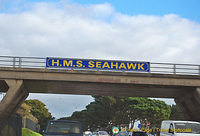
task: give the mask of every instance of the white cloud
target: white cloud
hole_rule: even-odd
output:
[[[200,24],[191,21],[173,14],[163,16],[143,15],[131,16],[123,14],[117,13],[113,7],[107,3],[96,5],[85,5],[71,4],[59,5],[62,3],[47,3],[43,2],[39,3],[29,4],[29,10],[22,11],[15,14],[13,13],[0,13],[0,46],[2,55],[36,56],[51,56],[72,57],[91,58],[114,59],[141,60],[164,62],[193,63],[199,63],[200,38]]]

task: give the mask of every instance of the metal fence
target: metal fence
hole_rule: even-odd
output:
[[[191,75],[200,75],[200,65],[188,64],[183,64],[165,63],[150,63],[150,73],[171,74]],[[0,67],[4,67],[21,68],[46,68],[46,58],[32,57],[22,57],[4,56],[0,56]],[[70,67],[69,69],[71,69]]]

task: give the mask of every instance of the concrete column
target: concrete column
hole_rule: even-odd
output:
[[[0,127],[3,128],[10,118],[13,113],[15,113],[18,108],[27,97],[29,92],[25,91],[23,84],[23,80],[5,80],[9,88],[7,91],[6,95],[5,95],[0,104]]]
[[[200,88],[195,88],[197,89],[191,90],[192,91],[186,94],[183,94],[183,95],[177,98],[175,98],[175,101],[178,106],[184,114],[185,115],[185,119],[187,120],[200,121],[200,115],[199,117],[200,113]]]

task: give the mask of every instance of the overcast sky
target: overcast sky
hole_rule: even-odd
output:
[[[0,0],[0,55],[19,56],[28,56],[45,57],[49,56],[73,58],[111,59],[129,60],[136,61],[164,62],[181,63],[187,63],[200,64],[200,5],[200,0],[171,0],[159,2],[160,0],[130,0],[125,1],[119,0],[108,1],[102,0],[51,0]],[[56,95],[46,95],[42,94],[38,95],[32,94],[27,99],[39,99],[44,102],[55,117],[57,118],[71,115],[72,111],[84,109],[86,105],[94,99],[90,96]],[[174,100],[168,100],[167,103],[172,104]]]

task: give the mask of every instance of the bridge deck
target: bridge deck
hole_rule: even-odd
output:
[[[98,71],[74,70],[52,69],[16,68],[0,67],[0,80],[1,91],[6,91],[7,87],[4,80],[7,79],[22,79],[26,88],[32,93],[46,93],[69,94],[74,94],[97,95],[107,95],[128,96],[155,97],[172,98],[181,96],[181,94],[186,93],[190,93],[200,86],[200,76],[196,75],[183,75],[165,74],[143,73],[120,72]]]

